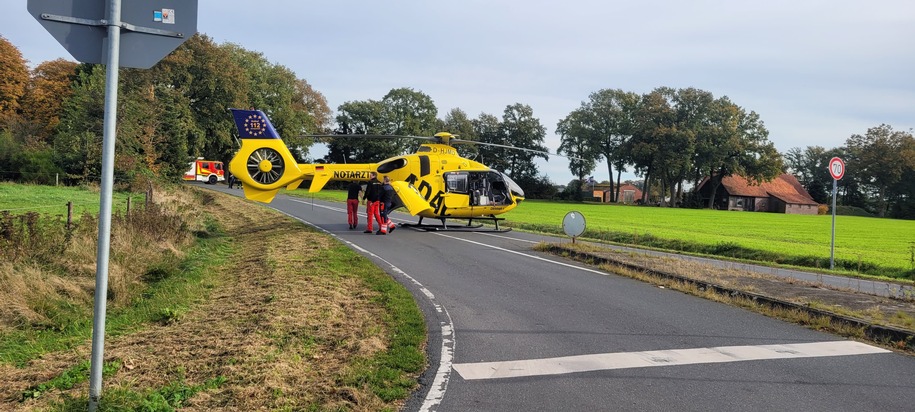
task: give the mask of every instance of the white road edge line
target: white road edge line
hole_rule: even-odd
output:
[[[421,412],[430,411],[440,404],[445,394],[449,382],[452,369],[456,342],[452,319],[446,308],[438,302],[433,294],[417,280],[383,258],[313,223],[278,209],[273,209],[290,217],[315,228],[341,241],[354,249],[381,261],[388,265],[392,271],[406,278],[417,286],[421,292],[425,295],[438,313],[445,318],[440,323],[442,338],[442,344],[439,365],[432,383],[425,399],[419,410]],[[333,210],[341,210],[320,205],[315,205]],[[305,203],[294,199],[289,199],[296,202]]]
[[[583,271],[598,274],[604,276],[610,276],[607,272],[592,269],[573,265],[566,263],[553,260],[534,255],[516,251],[484,243],[436,232],[435,234],[441,236],[461,241],[502,251],[523,256],[529,258],[551,263],[558,265]]]
[[[748,346],[731,346],[704,348],[612,353],[510,361],[455,364],[454,369],[466,380],[496,379],[565,374],[580,372],[666,366],[735,362],[744,361],[861,355],[887,353],[892,351],[853,341],[829,341],[808,343]]]
[[[501,235],[492,234],[492,233],[481,232],[477,232],[477,233],[488,236],[504,239],[508,240],[524,242],[534,244],[542,243],[540,241],[536,241],[528,240],[517,238]]]

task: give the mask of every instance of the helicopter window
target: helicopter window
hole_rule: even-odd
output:
[[[419,156],[420,162],[420,177],[425,176],[429,174],[430,172],[430,164],[429,157],[427,156]]]
[[[427,146],[422,146],[418,148],[416,152],[418,153],[427,152],[431,152],[431,148]]]
[[[386,174],[398,169],[405,167],[407,162],[405,158],[399,158],[380,164],[377,169],[377,172],[381,174]]]
[[[507,175],[504,173],[500,173],[504,181],[507,185],[509,190],[517,197],[524,197],[524,193],[523,189]]]
[[[448,173],[445,175],[446,185],[447,192],[462,193],[468,193],[468,175],[465,173]]]

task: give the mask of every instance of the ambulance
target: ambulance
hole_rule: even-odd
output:
[[[197,181],[209,184],[214,184],[225,181],[225,168],[222,161],[203,160],[203,158],[199,158],[189,163],[189,168],[185,173],[183,177],[185,181]]]

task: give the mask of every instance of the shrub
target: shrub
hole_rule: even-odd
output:
[[[852,206],[837,206],[836,211],[836,215],[858,216],[865,217],[874,217],[874,214],[869,212],[863,208]]]

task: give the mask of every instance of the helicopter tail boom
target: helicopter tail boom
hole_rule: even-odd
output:
[[[377,164],[298,164],[292,153],[281,139],[265,114],[259,110],[231,109],[241,142],[241,147],[229,163],[229,170],[241,182],[246,198],[269,204],[283,186],[288,190],[296,190],[304,180],[312,181],[308,192],[318,192],[330,181],[338,180],[357,181],[370,181],[369,172],[377,170]]]

